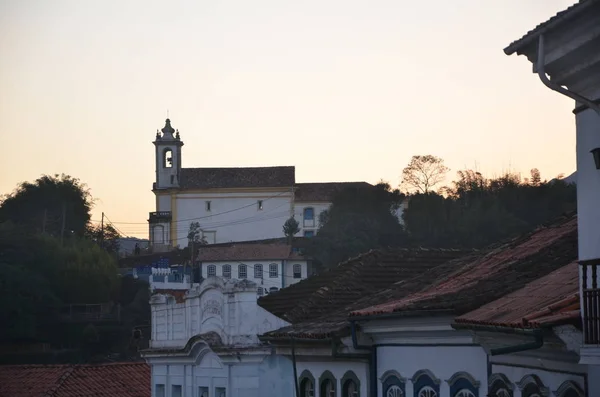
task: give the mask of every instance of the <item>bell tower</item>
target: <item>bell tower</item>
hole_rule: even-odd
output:
[[[157,129],[156,138],[154,142],[155,148],[156,179],[153,185],[153,191],[179,187],[179,181],[181,170],[181,150],[183,143],[180,139],[179,131],[174,130],[171,125],[170,119],[167,118],[164,126],[160,132]]]

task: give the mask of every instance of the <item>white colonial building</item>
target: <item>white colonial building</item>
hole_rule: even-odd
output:
[[[202,246],[198,249],[196,261],[200,263],[202,276],[207,278],[212,277],[219,277],[225,280],[233,279],[248,280],[256,284],[258,297],[272,293],[302,280],[308,277],[308,261],[301,255],[293,250],[291,246],[282,242],[235,243],[218,244]]]
[[[149,213],[149,227],[150,241],[154,251],[167,250],[173,247],[187,245],[190,223],[199,222],[202,235],[208,244],[267,239],[283,237],[282,227],[286,220],[293,216],[299,223],[300,231],[297,236],[311,237],[315,235],[319,227],[319,215],[330,206],[333,196],[345,188],[363,188],[373,186],[365,182],[295,183],[295,166],[229,168],[182,168],[182,142],[178,131],[174,131],[168,118],[163,129],[157,132],[155,141],[156,179],[153,185],[153,191],[156,197],[156,211]],[[401,221],[402,210],[398,210],[398,216]]]

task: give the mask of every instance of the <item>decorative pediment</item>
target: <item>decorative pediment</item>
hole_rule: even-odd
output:
[[[535,384],[538,388],[542,396],[546,397],[549,396],[549,388],[545,387],[543,383],[537,375],[532,374],[528,374],[523,377],[520,381],[515,383],[521,392],[530,384]]]
[[[389,370],[385,372],[384,372],[380,378],[379,378],[381,382],[385,382],[388,378],[393,376],[395,377],[401,382],[405,383],[407,380],[406,378],[401,376],[400,373],[394,370]]]
[[[502,383],[505,387],[511,390],[514,390],[514,384],[503,374],[499,373],[495,373],[489,376],[488,383],[491,387],[492,386],[497,382],[498,382]]]
[[[416,372],[411,379],[412,383],[416,383],[420,377],[424,376],[428,376],[432,381],[435,385],[440,385],[441,381],[439,378],[435,377],[435,376],[430,370],[426,369],[423,369]]]
[[[557,390],[553,392],[554,396],[558,397],[562,397],[566,396],[568,391],[574,391],[580,397],[584,397],[585,395],[584,391],[583,390],[576,382],[569,380],[562,383]]]
[[[450,379],[446,380],[446,382],[450,385],[448,386],[453,386],[458,380],[463,379],[467,380],[470,384],[476,388],[479,388],[480,384],[480,382],[476,380],[469,373],[462,371],[454,374]]]

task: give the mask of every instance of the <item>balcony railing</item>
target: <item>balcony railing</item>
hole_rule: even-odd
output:
[[[582,289],[583,295],[582,304],[584,343],[591,345],[600,345],[600,290],[598,287],[598,264],[582,264]]]
[[[171,221],[172,216],[170,211],[159,211],[157,212],[150,212],[149,215],[149,222],[152,223],[167,222]]]

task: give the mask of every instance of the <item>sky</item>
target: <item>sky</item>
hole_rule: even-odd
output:
[[[377,182],[382,179],[398,186],[402,170],[413,155],[430,154],[444,158],[452,179],[458,170],[471,168],[491,177],[509,170],[527,175],[534,166],[548,179],[575,171],[575,131],[573,101],[546,88],[532,72],[531,64],[522,56],[505,56],[503,48],[549,17],[571,5],[575,0],[325,0],[231,0],[227,1],[87,0],[0,0],[0,149],[0,194],[10,193],[22,181],[32,181],[44,174],[69,174],[86,183],[96,201],[92,218],[98,220],[102,211],[124,234],[147,238],[146,221],[155,204],[151,188],[155,175],[153,140],[168,114],[185,144],[182,155],[183,167],[204,167],[296,165],[296,182],[357,181]]]

